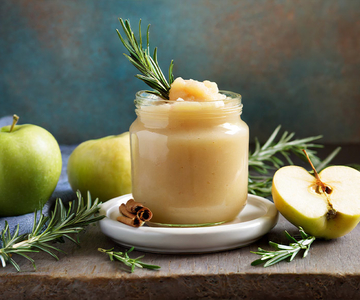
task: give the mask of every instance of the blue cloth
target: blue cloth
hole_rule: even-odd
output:
[[[51,209],[57,198],[61,198],[64,203],[66,203],[76,198],[76,194],[72,191],[67,179],[66,168],[68,159],[71,153],[76,146],[67,146],[61,145],[60,147],[62,155],[62,171],[57,185],[55,190],[50,198],[43,208],[43,214],[48,215]],[[5,221],[7,221],[11,232],[15,232],[14,231],[19,223],[20,227],[19,234],[29,233],[32,229],[34,218],[34,213],[30,213],[24,215],[8,217],[0,217],[0,232],[4,229]],[[7,116],[0,119],[0,128],[4,126],[12,123],[12,116]]]

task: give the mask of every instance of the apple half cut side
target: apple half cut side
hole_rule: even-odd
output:
[[[360,220],[360,172],[352,168],[344,166],[332,166],[325,169],[319,173],[320,180],[329,188],[328,193],[323,191],[317,184],[316,178],[303,168],[296,166],[287,166],[279,169],[275,174],[273,178],[272,193],[274,203],[279,212],[290,222],[296,226],[301,226],[309,234],[319,238],[332,239],[340,237],[348,233],[355,228]]]

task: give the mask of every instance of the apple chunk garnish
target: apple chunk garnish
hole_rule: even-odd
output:
[[[287,166],[279,169],[273,177],[272,194],[275,205],[281,214],[289,221],[296,226],[300,226],[309,234],[319,238],[331,239],[343,236],[355,228],[360,220],[360,172],[352,168],[344,166],[332,166],[322,170],[318,175],[314,168],[315,177],[302,167],[296,166]]]

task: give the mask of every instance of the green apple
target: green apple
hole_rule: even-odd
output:
[[[93,198],[98,198],[103,202],[115,197],[125,194],[131,193],[131,169],[130,144],[129,131],[122,134],[114,136],[109,136],[95,140],[91,140],[81,143],[70,155],[67,167],[68,180],[73,190],[80,190],[83,195],[89,190]]]
[[[284,217],[296,226],[301,226],[309,234],[320,238],[331,239],[343,236],[355,228],[360,220],[360,172],[352,168],[344,166],[332,166],[325,169],[318,174],[315,172],[316,177],[313,176],[303,168],[296,166],[287,166],[279,169],[275,174],[273,179],[272,192],[273,199],[277,208]]]
[[[15,126],[17,116],[14,116],[14,122],[12,126],[5,126],[0,129],[0,216],[6,216],[19,215],[32,212],[42,208],[49,198],[54,190],[58,182],[62,167],[62,163],[61,152],[58,144],[54,137],[45,129],[35,125],[28,124]]]

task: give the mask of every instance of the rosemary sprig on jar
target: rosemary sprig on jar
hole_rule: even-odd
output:
[[[157,46],[153,52],[153,57],[150,53],[149,38],[149,31],[150,25],[148,25],[146,35],[146,46],[144,49],[143,47],[141,31],[141,19],[139,22],[139,39],[137,40],[133,31],[132,30],[129,19],[124,21],[120,18],[118,18],[125,34],[125,38],[120,34],[119,30],[116,30],[121,41],[130,54],[128,55],[124,53],[127,58],[141,73],[135,76],[140,79],[153,89],[152,91],[146,91],[156,95],[164,99],[169,99],[170,86],[174,80],[173,71],[173,62],[172,60],[169,67],[168,82],[165,77],[158,63],[157,56]]]
[[[79,238],[75,239],[69,234],[78,234],[88,225],[104,218],[103,215],[96,215],[99,211],[101,203],[97,199],[93,202],[88,192],[86,203],[79,192],[77,192],[77,199],[69,203],[69,208],[66,209],[61,199],[57,199],[55,207],[50,216],[44,216],[42,213],[37,221],[37,214],[35,211],[33,227],[31,233],[19,235],[19,224],[13,234],[10,233],[9,225],[5,221],[5,226],[0,235],[1,239],[0,260],[3,267],[6,267],[7,263],[12,264],[20,272],[20,267],[14,259],[13,254],[19,255],[30,261],[36,270],[35,260],[28,256],[28,253],[43,252],[47,253],[57,260],[60,258],[53,252],[55,251],[64,253],[64,251],[57,247],[49,243],[52,242],[64,242],[66,238],[78,245],[79,243]]]

